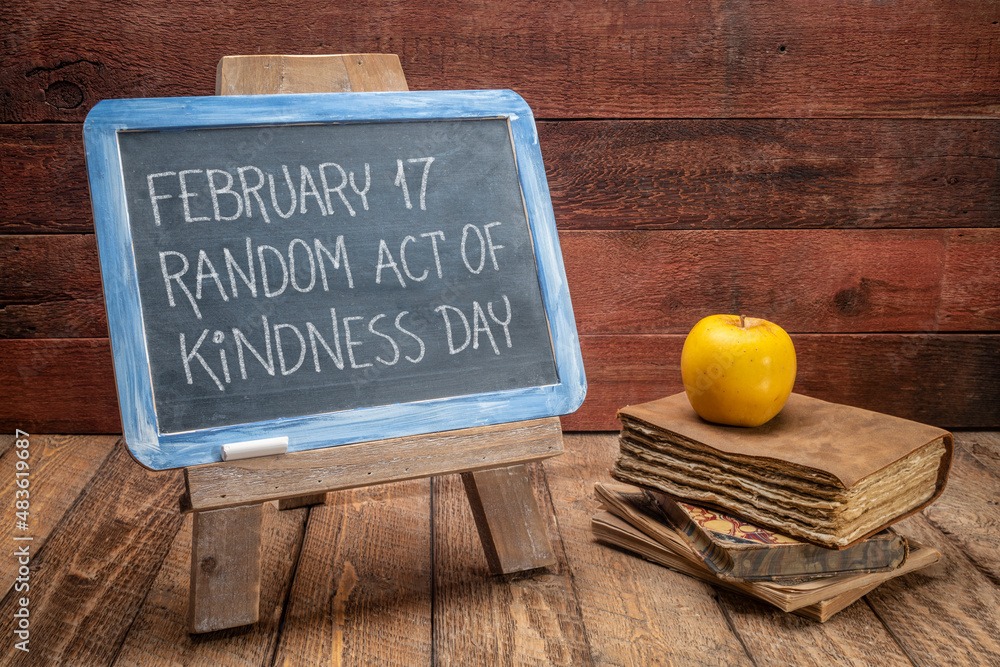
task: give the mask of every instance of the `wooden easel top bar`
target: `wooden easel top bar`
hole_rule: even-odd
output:
[[[345,54],[341,55],[271,55],[227,56],[221,59],[217,68],[216,95],[348,92],[407,91],[408,87],[397,54]]]

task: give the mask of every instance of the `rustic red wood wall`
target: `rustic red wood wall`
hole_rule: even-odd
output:
[[[679,390],[678,356],[685,332],[703,315],[737,311],[774,320],[791,332],[799,353],[798,391],[951,427],[1000,427],[1000,3],[975,0],[888,2],[604,2],[449,0],[271,3],[51,2],[2,0],[4,27],[0,57],[0,431],[116,432],[120,431],[82,150],[81,121],[98,99],[117,97],[211,95],[219,57],[230,54],[398,53],[411,89],[512,87],[525,97],[536,112],[591,387],[585,407],[565,420],[566,429],[614,429],[616,408]]]

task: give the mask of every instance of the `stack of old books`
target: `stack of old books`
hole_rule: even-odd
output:
[[[611,475],[633,486],[599,484],[595,490],[605,510],[593,518],[593,530],[598,539],[631,550],[651,560],[730,589],[765,600],[783,609],[822,621],[887,580],[938,561],[937,551],[899,534],[889,526],[930,504],[943,491],[952,459],[952,436],[946,431],[907,420],[793,394],[777,417],[758,428],[727,427],[700,420],[683,393],[619,411],[621,452]]]

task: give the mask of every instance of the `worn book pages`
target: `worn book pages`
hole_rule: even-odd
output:
[[[933,564],[941,558],[939,552],[910,539],[911,554],[903,566],[890,572],[838,576],[795,584],[782,584],[774,582],[737,582],[718,579],[690,550],[674,549],[679,545],[687,545],[679,537],[665,545],[609,511],[601,511],[592,518],[592,530],[599,541],[625,549],[653,562],[727,590],[751,596],[769,603],[783,610],[823,622],[872,590],[885,581]]]
[[[718,578],[738,581],[784,581],[826,577],[844,573],[861,573],[892,570],[902,565],[908,554],[907,539],[889,528],[844,550],[833,550],[811,544],[759,527],[727,514],[676,501],[654,491],[629,485],[596,483],[594,492],[604,505],[617,507],[619,515],[640,514],[644,519],[635,518],[632,523],[644,522],[646,531],[654,537],[672,539],[675,535],[683,540]],[[651,523],[663,525],[661,532]]]
[[[818,578],[844,573],[859,573],[889,571],[900,567],[908,557],[907,539],[889,527],[844,549],[836,550],[807,543],[758,526],[726,513],[675,500],[663,494],[646,490],[653,495],[666,517],[681,537],[686,539],[705,563],[719,578],[747,581],[779,581],[791,579]]]
[[[861,409],[793,394],[780,414],[765,425],[755,428],[728,427],[705,422],[693,411],[684,392],[657,401],[624,408],[618,413],[622,424],[619,457],[611,474],[620,481],[656,489],[676,498],[719,509],[775,531],[829,548],[844,548],[925,507],[943,491],[952,458],[953,443],[951,434],[938,428]]]

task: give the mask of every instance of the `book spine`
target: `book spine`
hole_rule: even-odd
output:
[[[674,500],[663,494],[646,491],[660,509],[667,520],[689,543],[706,566],[721,579],[751,582],[790,580],[805,577],[831,576],[847,573],[855,574],[891,571],[901,566],[907,557],[908,550],[905,538],[894,532],[873,537],[846,549],[834,550],[806,543],[770,546],[748,546],[732,553],[710,537]]]
[[[654,505],[660,509],[670,525],[688,541],[698,556],[709,569],[722,579],[731,577],[735,563],[730,554],[716,545],[692,519],[671,499],[661,494],[654,494],[648,491],[644,490]]]
[[[732,574],[748,581],[778,581],[811,576],[833,576],[841,574],[862,574],[891,571],[903,566],[908,554],[906,539],[897,533],[890,536],[873,538],[843,550],[833,550],[806,544],[779,552],[770,553],[767,549],[747,552],[746,559],[741,562],[742,567],[734,569]]]

